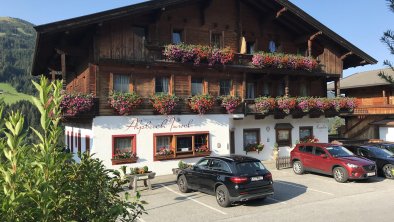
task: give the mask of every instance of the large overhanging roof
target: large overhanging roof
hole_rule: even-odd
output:
[[[137,14],[148,13],[152,11],[164,10],[169,7],[197,2],[208,2],[212,0],[154,0],[128,6],[79,17],[38,26],[35,27],[37,34],[36,48],[34,58],[32,71],[35,76],[41,73],[43,68],[39,66],[38,59],[40,56],[40,50],[46,43],[39,41],[45,35],[64,33],[71,30],[85,27],[96,24]],[[346,51],[344,63],[344,69],[351,67],[368,64],[377,64],[376,60],[346,40],[293,4],[287,0],[240,0],[240,1],[250,5],[259,10],[278,10],[278,13],[282,13],[286,16],[283,16],[286,21],[292,23],[288,27],[297,25],[304,28],[300,30],[309,30],[311,35],[314,33],[319,33],[332,41],[345,51]]]

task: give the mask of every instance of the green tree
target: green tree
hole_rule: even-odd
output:
[[[25,139],[27,132],[23,130],[24,118],[20,112],[11,112],[5,120],[1,116],[4,107],[0,106],[0,133],[4,133],[5,137],[0,137],[0,221],[116,221],[133,221],[145,211],[138,195],[131,201],[127,192],[123,199],[118,194],[123,191],[122,186],[125,182],[121,180],[119,172],[107,170],[100,160],[92,158],[87,154],[82,154],[80,164],[73,161],[71,154],[62,152],[58,142],[62,132],[60,121],[61,112],[59,105],[62,98],[61,93],[62,85],[60,81],[49,83],[47,79],[41,78],[40,84],[34,83],[39,93],[39,97],[34,99],[34,103],[40,114],[40,130],[32,128],[38,142],[34,144],[26,143]]]
[[[382,42],[388,47],[391,54],[394,55],[394,32],[391,30],[387,30],[383,35],[381,39]],[[393,85],[394,85],[394,81],[393,77],[388,74],[387,74],[383,72],[378,73],[379,77],[380,77]],[[388,4],[390,11],[394,12],[394,0],[386,0]],[[384,60],[384,65],[388,66],[392,71],[394,71],[394,67],[392,63],[388,60]]]

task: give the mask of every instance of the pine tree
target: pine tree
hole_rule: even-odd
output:
[[[391,30],[387,30],[383,35],[381,38],[381,40],[384,44],[388,46],[389,49],[391,54],[394,55],[394,32]],[[391,76],[383,72],[378,73],[379,77],[380,77],[393,85],[394,85],[394,78]],[[386,0],[388,4],[389,9],[394,13],[394,0]],[[393,72],[394,70],[394,66],[389,60],[385,60],[384,63],[384,65],[388,66]]]

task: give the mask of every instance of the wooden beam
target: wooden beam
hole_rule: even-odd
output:
[[[244,100],[246,97],[246,74],[244,71],[243,75],[242,88],[242,99]]]
[[[313,41],[314,39],[320,35],[324,34],[323,33],[322,31],[319,31],[314,34],[310,36],[309,40]]]
[[[66,67],[66,55],[67,54],[63,53],[61,55],[61,67],[62,73],[63,89],[66,89],[66,70],[67,72]]]
[[[340,79],[336,79],[338,80],[335,80],[335,96],[338,97],[340,96]]]
[[[79,48],[73,47],[69,48],[64,48],[66,49],[60,48],[55,48],[56,51],[59,55],[64,54],[74,56],[84,56],[88,53],[85,53],[85,51]]]
[[[311,36],[310,37],[308,41],[308,56],[312,56],[312,45],[313,45],[312,41],[318,36],[324,33],[321,31],[320,31],[316,33]]]
[[[354,52],[350,51],[346,53],[339,58],[342,60],[343,60],[349,56],[353,54],[353,53]]]
[[[242,41],[241,42],[242,34],[242,28],[241,13],[241,9],[240,4],[241,6],[240,0],[236,0],[236,14],[237,26],[236,30],[237,34],[237,42],[238,40],[237,48],[237,52],[239,52],[241,51],[241,47]]]
[[[279,10],[276,14],[276,18],[279,18],[283,13],[287,11],[287,9],[288,8],[284,7],[283,8]]]

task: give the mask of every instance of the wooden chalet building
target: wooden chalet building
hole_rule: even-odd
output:
[[[343,69],[377,63],[374,59],[319,22],[287,0],[155,0],[35,27],[38,34],[33,67],[33,75],[44,74],[50,78],[63,79],[66,92],[92,94],[96,98],[94,108],[87,113],[65,118],[66,143],[73,152],[89,150],[108,167],[119,169],[119,162],[132,167],[147,165],[159,174],[169,174],[181,158],[191,163],[203,155],[245,154],[244,147],[248,144],[262,144],[266,147],[260,152],[251,152],[247,154],[264,160],[272,158],[272,150],[276,142],[280,147],[280,153],[286,154],[297,141],[312,134],[324,143],[328,140],[328,122],[325,115],[289,115],[270,112],[263,115],[255,110],[254,99],[262,95],[274,97],[281,96],[303,96],[326,97],[327,82],[334,81],[338,92]],[[210,65],[203,62],[198,65],[188,62],[174,62],[163,56],[163,45],[181,43],[222,48],[230,47],[235,53],[229,64]],[[251,64],[253,53],[258,51],[275,52],[313,57],[318,63],[319,69],[307,70],[278,67],[257,67]],[[203,115],[196,114],[188,106],[189,98],[196,94],[209,94],[213,96],[230,95],[240,97],[243,103],[231,114],[227,114],[224,108],[215,103],[213,109]],[[130,115],[119,115],[109,106],[108,99],[112,91],[134,92],[145,99]],[[148,98],[157,93],[174,95],[181,98],[170,115],[161,115],[154,111]],[[114,161],[115,153],[131,151],[138,155],[138,160]]]
[[[344,128],[341,129],[340,136],[348,139],[357,140],[379,139],[394,142],[394,93],[393,86],[377,75],[381,72],[383,72],[394,78],[394,72],[389,68],[381,70],[374,70],[363,72],[353,74],[340,80],[341,84],[340,92],[348,97],[353,97],[357,98],[359,105],[351,114],[342,115],[345,119],[346,124]],[[334,84],[328,84],[328,90],[334,90]]]

